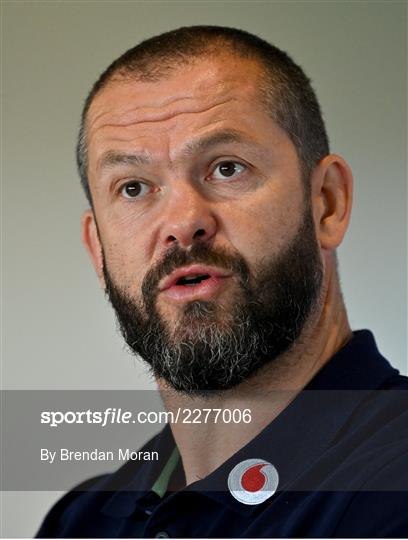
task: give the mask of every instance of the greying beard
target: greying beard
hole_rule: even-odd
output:
[[[312,312],[318,308],[323,272],[310,206],[306,205],[302,223],[297,233],[285,250],[272,260],[263,260],[261,265],[253,271],[252,284],[248,265],[241,255],[224,250],[212,248],[203,243],[196,243],[189,251],[183,250],[176,245],[146,274],[142,286],[142,301],[135,300],[122,288],[115,284],[104,261],[104,272],[108,297],[115,310],[122,334],[132,351],[143,358],[149,365],[155,377],[163,379],[176,390],[191,395],[205,395],[211,391],[220,391],[232,388],[255,374],[259,368],[276,359],[293,346]],[[201,263],[218,266],[232,272],[236,281],[233,285],[237,290],[228,304],[229,308],[212,301],[196,301],[188,303],[180,311],[180,315],[172,330],[157,310],[158,282],[175,269],[193,263]]]
[[[188,313],[184,313],[183,320],[183,326],[195,328],[192,332],[181,331],[178,327],[171,338],[158,320],[156,325],[150,327],[148,332],[144,335],[142,349],[149,352],[150,356],[149,362],[154,372],[155,376],[164,377],[171,387],[189,394],[203,395],[210,391],[229,388],[233,380],[236,385],[252,372],[254,357],[260,349],[260,333],[248,333],[250,322],[244,313],[235,313],[234,324],[221,326],[215,322],[209,323],[214,314],[214,306],[204,301],[198,301],[188,305]],[[180,333],[184,334],[181,338]]]

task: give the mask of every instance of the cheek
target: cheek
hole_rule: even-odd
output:
[[[144,257],[145,249],[143,239],[134,231],[133,235],[128,229],[126,232],[118,231],[112,224],[107,231],[101,233],[106,264],[110,274],[116,284],[128,290],[133,294],[139,294],[143,278],[148,268]]]
[[[114,276],[129,276],[133,277],[136,271],[138,277],[147,271],[151,262],[151,242],[153,231],[153,223],[155,219],[146,209],[142,209],[138,206],[129,204],[127,207],[110,205],[104,206],[100,204],[96,210],[100,235],[109,269]]]
[[[252,204],[246,204],[231,211],[225,221],[228,230],[227,234],[234,248],[244,256],[248,262],[256,261],[266,256],[274,256],[281,252],[297,231],[301,217],[302,210],[300,205],[286,198],[282,198],[277,196],[272,197],[261,197]]]

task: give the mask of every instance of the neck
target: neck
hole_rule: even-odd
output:
[[[173,411],[177,409],[204,410],[199,418],[196,412],[189,417],[191,422],[195,416],[202,423],[179,423],[171,425],[174,438],[181,455],[187,485],[208,475],[250,441],[283,411],[296,396],[337,351],[342,348],[352,335],[342,297],[336,272],[334,269],[323,287],[321,310],[305,326],[300,337],[290,350],[257,372],[255,376],[231,390],[205,397],[189,397],[169,389],[162,380],[158,382],[166,409]],[[229,411],[239,410],[234,417],[239,422],[228,422]],[[215,421],[216,412],[208,413],[207,422],[203,422],[209,409],[221,409],[217,421]],[[242,416],[243,411],[247,411],[245,417]],[[226,422],[222,421],[223,413]],[[251,421],[247,422],[250,415]]]

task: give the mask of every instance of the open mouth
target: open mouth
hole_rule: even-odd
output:
[[[176,285],[191,286],[198,284],[212,277],[208,274],[191,274],[193,275],[189,275],[183,276],[176,281]]]
[[[191,301],[199,299],[203,300],[212,298],[223,290],[228,280],[231,276],[231,273],[222,269],[201,264],[194,264],[187,267],[179,268],[163,279],[159,286],[159,291],[164,294],[167,298],[178,301]]]

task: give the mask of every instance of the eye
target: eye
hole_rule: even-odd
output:
[[[130,199],[138,198],[142,196],[147,194],[150,190],[150,186],[142,182],[138,181],[129,182],[122,186],[121,193],[125,198]]]
[[[212,174],[212,178],[217,180],[221,180],[238,176],[240,174],[245,171],[246,167],[240,163],[233,161],[225,161],[218,164],[215,168]]]

